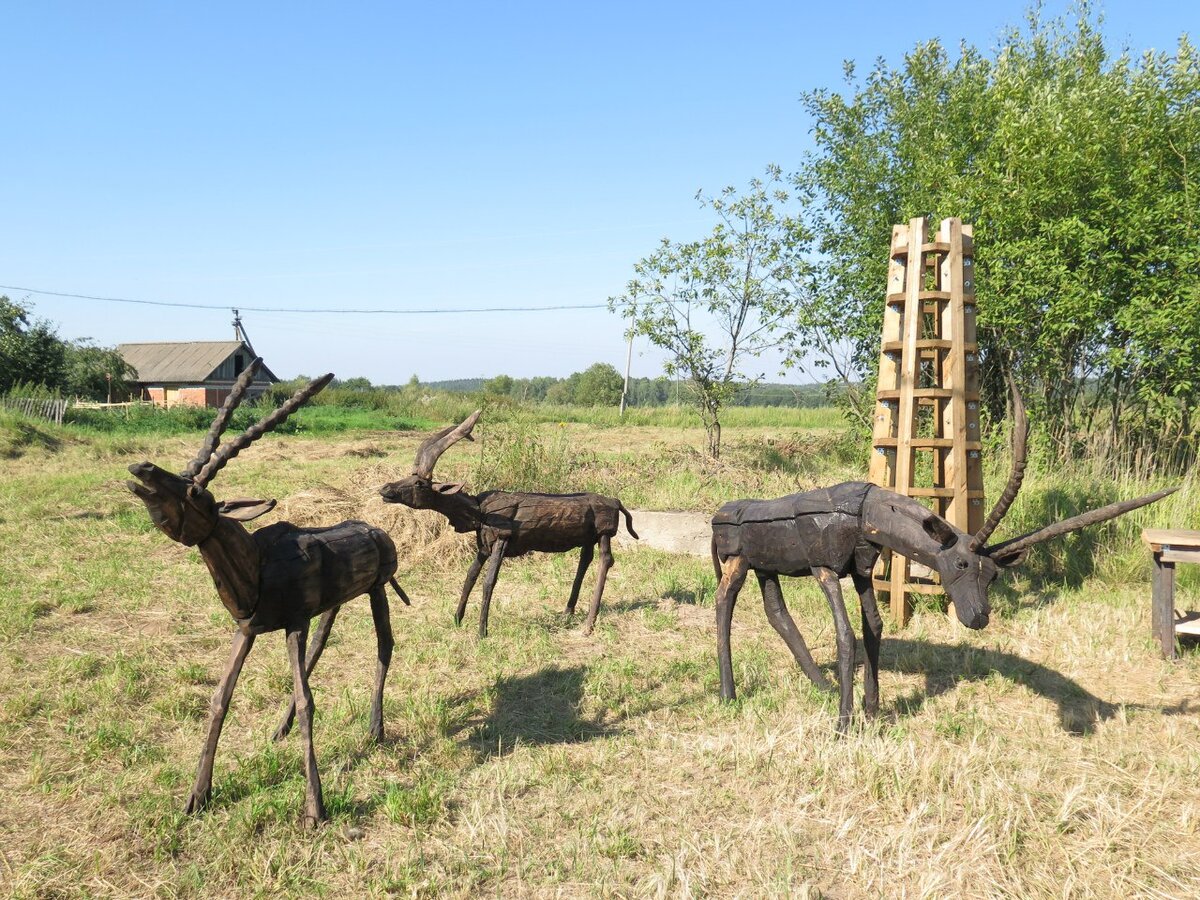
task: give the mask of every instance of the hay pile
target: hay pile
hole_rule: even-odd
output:
[[[315,485],[281,500],[278,507],[279,516],[301,527],[328,526],[347,519],[362,520],[386,530],[396,544],[401,570],[417,567],[427,567],[442,571],[458,570],[474,555],[474,535],[456,533],[444,517],[433,510],[414,510],[400,504],[385,503],[378,493],[379,487],[395,477],[394,468],[371,466],[352,472],[348,485],[342,487],[326,484]]]

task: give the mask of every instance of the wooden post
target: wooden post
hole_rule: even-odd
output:
[[[893,229],[878,381],[870,481],[906,496],[925,498],[939,514],[964,531],[976,532],[983,523],[983,492],[979,422],[978,346],[976,340],[972,227],[953,217],[942,221],[935,240],[930,240],[928,220],[917,218]],[[937,574],[884,550],[874,577],[877,591],[889,593],[892,615],[903,625],[911,614],[910,593],[942,594]],[[927,466],[918,462],[917,453],[929,453]]]
[[[1153,552],[1154,566],[1152,584],[1152,632],[1155,640],[1159,643],[1163,657],[1167,659],[1175,659],[1174,591],[1175,579],[1175,563],[1163,559],[1163,551]]]

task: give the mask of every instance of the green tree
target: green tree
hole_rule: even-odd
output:
[[[514,386],[514,379],[507,375],[501,374],[490,379],[483,384],[483,389],[486,394],[506,397],[510,395]]]
[[[66,376],[68,347],[57,335],[51,324],[44,320],[30,320],[28,310],[5,296],[0,296],[0,394],[9,391],[16,384],[41,385],[51,389],[62,389]]]
[[[771,166],[765,180],[753,179],[744,194],[729,186],[716,197],[696,197],[716,215],[717,223],[709,236],[682,244],[663,239],[657,250],[634,265],[635,278],[629,282],[624,295],[609,299],[609,306],[629,320],[631,329],[670,353],[664,365],[667,376],[686,378],[706,431],[708,455],[716,459],[720,452],[720,412],[741,387],[762,377],[749,375],[744,368],[768,349],[791,340],[790,327],[796,320],[808,267],[805,258],[809,238],[799,219],[784,212],[790,200],[778,167]]]
[[[564,379],[558,380],[547,388],[545,398],[548,403],[568,405],[577,402],[576,396],[581,376],[577,371]]]
[[[132,384],[136,379],[136,371],[113,349],[97,346],[87,338],[67,344],[63,388],[67,394],[95,400],[122,399],[129,396]]]
[[[796,189],[811,200],[806,210],[823,270],[798,328],[797,357],[815,350],[820,361],[837,367],[861,412],[872,385],[856,396],[857,377],[875,372],[892,225],[920,215],[957,216],[974,224],[981,347],[992,403],[1001,402],[1004,367],[1018,369],[1036,416],[1064,456],[1071,452],[1078,434],[1106,420],[1114,445],[1192,458],[1197,425],[1192,413],[1200,394],[1200,244],[1196,238],[1200,207],[1200,72],[1194,47],[1182,37],[1174,54],[1108,55],[1086,4],[1073,21],[1029,22],[1028,29],[1011,31],[990,55],[967,45],[954,58],[936,40],[916,46],[895,69],[879,63],[864,81],[847,65],[847,92],[813,91],[803,101],[815,121],[815,147],[794,178]]]
[[[575,391],[574,402],[586,406],[616,406],[620,401],[623,385],[623,378],[616,368],[606,363],[596,363],[579,374],[579,380]]]

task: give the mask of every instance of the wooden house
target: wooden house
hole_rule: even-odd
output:
[[[180,405],[217,407],[224,401],[236,379],[254,357],[254,352],[244,340],[228,341],[140,343],[120,344],[116,349],[137,373],[134,396],[168,408]],[[251,398],[259,395],[279,379],[264,364],[247,394]]]

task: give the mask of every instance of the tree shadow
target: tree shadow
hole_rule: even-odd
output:
[[[1112,703],[1093,695],[1073,680],[1054,670],[1015,654],[967,645],[885,638],[881,643],[880,663],[881,669],[925,676],[925,689],[897,699],[891,704],[898,718],[913,715],[931,699],[952,690],[962,681],[983,681],[995,674],[1053,701],[1057,705],[1060,728],[1077,736],[1091,734],[1099,722],[1110,719],[1122,708],[1152,710],[1171,715],[1195,713],[1186,703],[1173,707],[1160,707]]]

